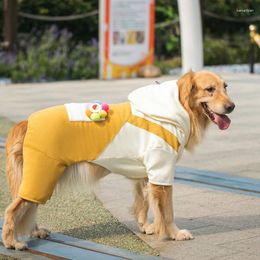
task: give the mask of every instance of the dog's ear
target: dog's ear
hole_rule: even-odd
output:
[[[190,71],[183,75],[177,82],[177,83],[179,90],[179,98],[181,102],[183,105],[189,103],[189,99],[191,96],[191,95],[195,88],[193,77],[194,77],[194,73],[191,69]]]

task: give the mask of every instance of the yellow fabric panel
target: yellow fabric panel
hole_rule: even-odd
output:
[[[28,122],[28,127],[25,138],[23,148],[24,163],[23,164],[23,176],[22,183],[19,190],[19,196],[27,200],[38,203],[45,203],[51,196],[57,182],[64,171],[65,167],[74,163],[82,161],[91,161],[97,158],[99,155],[114,138],[123,125],[127,122],[131,111],[129,102],[110,106],[109,114],[105,121],[93,122],[75,122],[69,121],[65,106],[58,106],[46,109],[35,113],[30,116]]]
[[[24,147],[30,147],[44,153],[49,157],[61,161],[66,165],[85,160],[91,161],[96,159],[99,155],[112,140],[129,118],[131,112],[130,103],[123,103],[121,104],[111,105],[108,116],[105,121],[93,122],[77,122],[69,121],[65,106],[58,106],[50,108],[34,113],[28,120],[29,124],[24,143]]]
[[[128,122],[136,126],[137,127],[144,129],[149,132],[154,134],[158,136],[164,140],[166,142],[167,142],[177,153],[180,145],[178,140],[176,136],[172,133],[166,129],[159,125],[155,123],[140,117],[133,115],[129,118]]]

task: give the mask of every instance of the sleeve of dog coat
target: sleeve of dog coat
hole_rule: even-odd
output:
[[[145,155],[144,158],[144,162],[146,169],[148,177],[150,183],[160,185],[172,185],[173,183],[176,164],[177,159],[177,155],[176,153],[167,151],[163,149],[157,148],[149,150]]]

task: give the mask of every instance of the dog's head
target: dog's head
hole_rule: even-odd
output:
[[[212,120],[222,131],[226,129],[230,126],[231,121],[227,115],[233,111],[235,107],[235,105],[228,95],[227,92],[227,85],[222,78],[214,73],[207,71],[194,72],[190,71],[183,76],[178,80],[179,96],[180,101],[189,114],[191,121],[191,134],[186,148],[191,149],[199,141],[202,136],[204,131]]]
[[[223,130],[228,128],[231,122],[229,118],[226,114],[230,113],[235,109],[235,105],[228,95],[227,92],[227,85],[222,78],[214,73],[206,71],[201,71],[195,73],[191,71],[184,75],[178,82],[180,93],[180,100],[185,104],[185,108],[188,106],[191,111],[200,117],[206,116],[211,121],[218,125],[219,129]]]

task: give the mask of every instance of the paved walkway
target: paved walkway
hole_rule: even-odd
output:
[[[128,210],[132,200],[131,189],[131,183],[122,177],[111,175],[103,180],[98,191],[98,195],[108,209],[149,244],[161,252],[162,256],[179,259],[259,259],[260,251],[259,245],[260,241],[260,202],[259,198],[216,191],[208,189],[178,184],[175,185],[175,216],[179,227],[191,229],[196,237],[193,241],[178,242],[172,241],[158,242],[154,236],[145,236],[139,233]],[[228,174],[260,179],[260,134],[259,118],[260,110],[259,102],[260,94],[260,75],[227,74],[223,75],[229,86],[229,92],[236,104],[236,110],[231,114],[232,124],[228,131],[220,131],[213,125],[203,143],[198,148],[194,155],[185,154],[179,165],[195,168],[223,172]],[[26,118],[31,112],[51,105],[62,104],[66,102],[81,102],[99,99],[109,102],[117,102],[124,101],[131,90],[153,81],[149,79],[134,79],[132,80],[108,81],[100,81],[92,80],[88,81],[14,85],[0,88],[0,115],[8,117],[16,121]],[[170,79],[168,76],[156,80],[161,81]]]
[[[236,260],[240,259],[253,260],[258,260],[260,253],[260,198],[240,195],[229,193],[216,191],[178,184],[174,185],[174,201],[176,222],[179,227],[191,230],[196,239],[189,241],[158,241],[155,235],[150,236],[144,235],[139,232],[133,217],[128,213],[133,200],[132,191],[132,183],[122,177],[110,175],[101,181],[98,190],[98,194],[105,207],[109,209],[113,215],[126,225],[142,239],[158,251],[165,257],[172,258],[176,260],[184,260],[188,259],[201,260],[217,259],[222,260]]]

